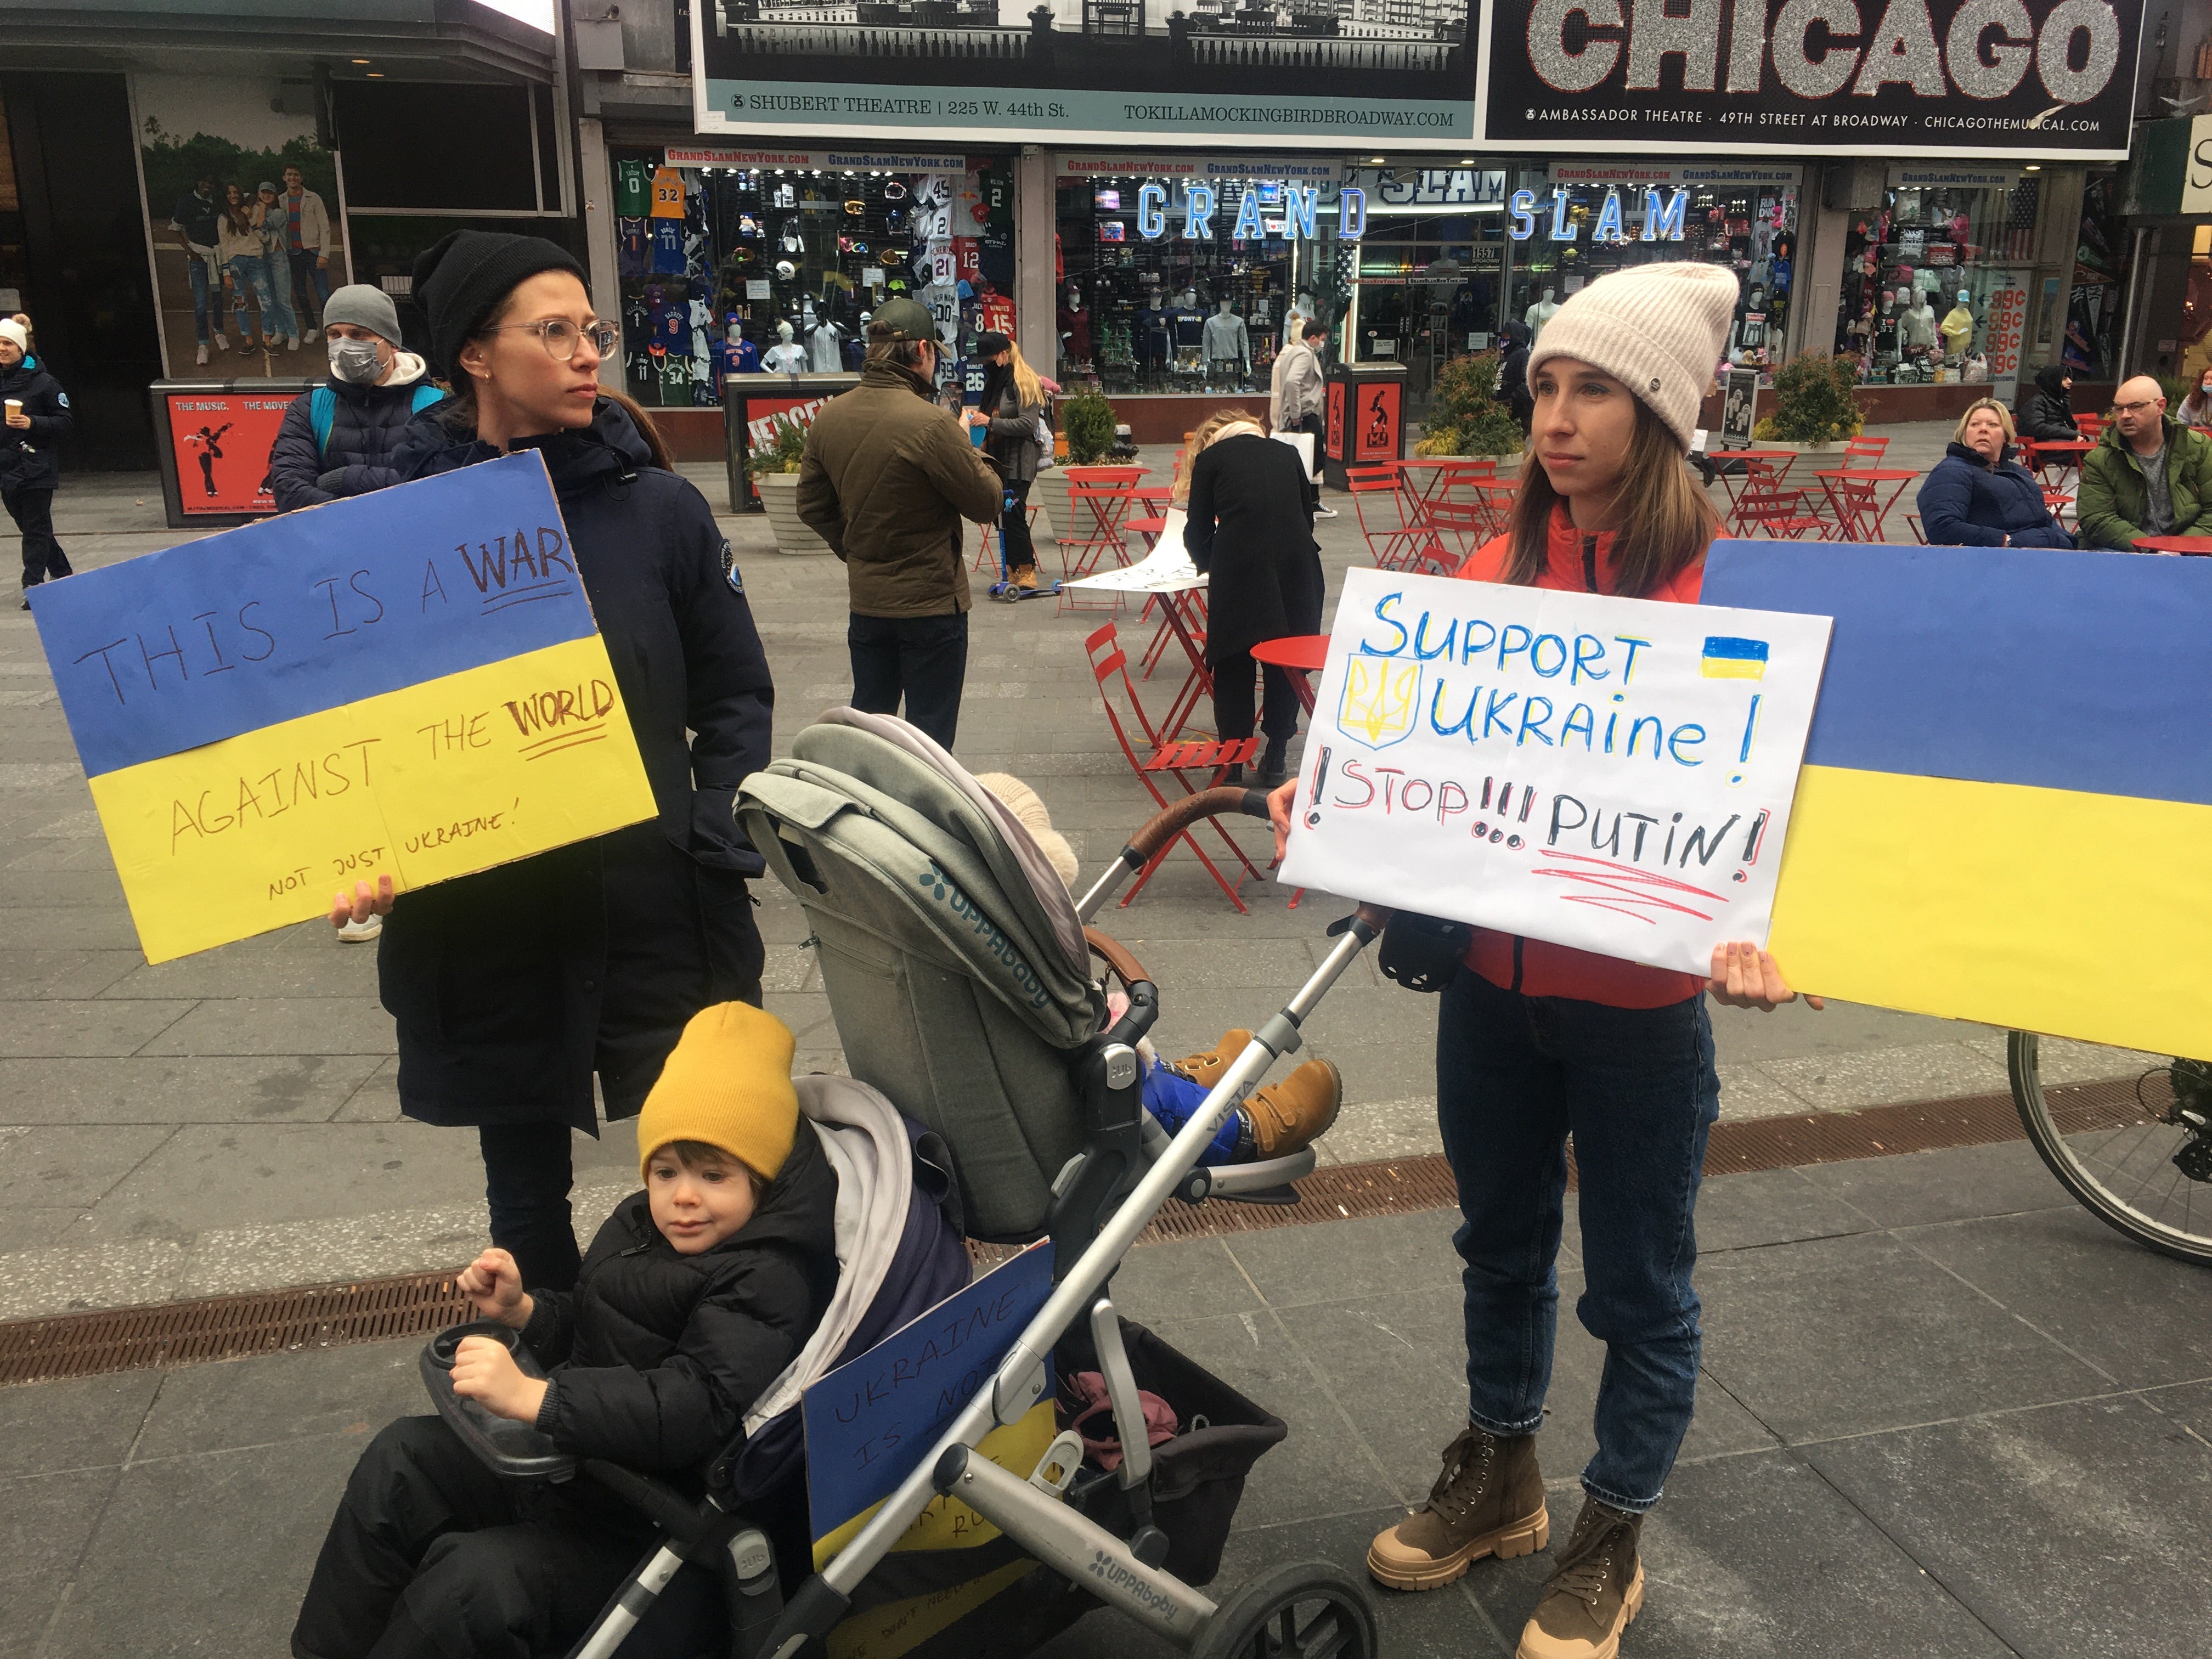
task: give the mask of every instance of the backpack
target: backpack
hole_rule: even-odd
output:
[[[325,451],[334,424],[336,404],[334,390],[326,384],[313,388],[311,393],[310,414],[319,458]],[[427,380],[415,388],[410,403],[410,416],[443,399],[445,392]]]

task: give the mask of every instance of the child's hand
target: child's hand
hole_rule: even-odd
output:
[[[549,1382],[526,1376],[520,1370],[506,1345],[492,1338],[477,1336],[465,1339],[459,1346],[452,1373],[454,1392],[462,1397],[477,1400],[495,1414],[516,1421],[534,1424],[543,1406]]]
[[[509,1251],[490,1248],[457,1275],[456,1287],[471,1298],[481,1316],[496,1320],[519,1331],[526,1326],[534,1310],[534,1301],[523,1289],[517,1264]]]

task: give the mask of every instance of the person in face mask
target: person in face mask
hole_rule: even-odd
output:
[[[428,379],[422,358],[400,349],[401,330],[393,301],[379,288],[358,283],[333,291],[323,310],[331,374],[326,383],[299,396],[288,410],[270,453],[270,485],[279,511],[290,511],[374,490],[401,481],[392,462],[404,428],[415,412],[440,400],[445,393]]]

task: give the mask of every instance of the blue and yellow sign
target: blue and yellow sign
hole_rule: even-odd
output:
[[[2212,977],[2202,967],[2212,921],[2212,750],[2204,737],[2212,691],[2212,561],[2014,549],[1830,546],[1809,561],[1802,544],[1716,541],[1706,560],[1704,603],[1832,617],[1832,642],[1800,775],[1774,908],[1772,949],[1793,984],[1855,1000],[2172,1054],[2212,1054]]]
[[[936,1444],[938,1437],[980,1389],[990,1387],[997,1368],[1052,1291],[1052,1252],[1047,1241],[1013,1257],[806,1389],[803,1397],[808,1493],[817,1570],[836,1556]],[[950,1626],[1027,1575],[1037,1565],[994,1526],[952,1498],[934,1498],[865,1581],[847,1618],[827,1639],[830,1659],[891,1659]],[[1037,1403],[1015,1422],[995,1428],[977,1446],[982,1455],[1027,1480],[1056,1434],[1048,1364],[1048,1386]]]
[[[542,459],[532,452],[275,519],[33,589],[33,614],[147,957],[155,963],[327,913],[333,890],[385,873],[403,890],[486,868],[649,818],[654,802]]]

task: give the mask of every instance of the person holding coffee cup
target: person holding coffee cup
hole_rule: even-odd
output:
[[[59,478],[58,445],[70,433],[75,421],[65,391],[43,365],[29,361],[29,332],[24,323],[11,318],[0,319],[0,501],[21,531],[25,609],[30,609],[27,591],[45,580],[70,575],[73,570],[52,531],[51,505]]]

